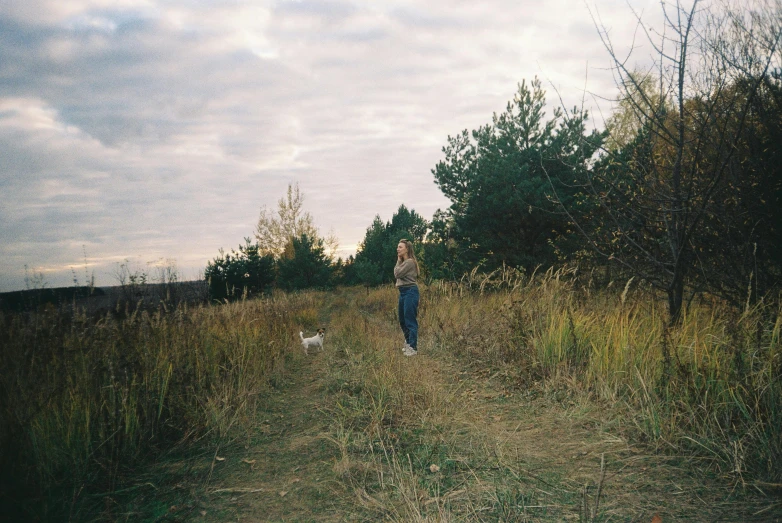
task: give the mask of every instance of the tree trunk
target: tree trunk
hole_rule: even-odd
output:
[[[678,270],[674,275],[673,281],[667,290],[670,322],[671,327],[672,326],[680,321],[683,301],[684,287],[684,277]]]

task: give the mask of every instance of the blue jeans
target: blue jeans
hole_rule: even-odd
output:
[[[418,287],[414,285],[411,286],[399,287],[399,292],[398,315],[400,325],[404,334],[405,340],[412,348],[417,349],[418,329],[417,314],[420,296]]]

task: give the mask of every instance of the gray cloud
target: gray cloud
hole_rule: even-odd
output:
[[[0,292],[24,286],[24,266],[43,273],[50,285],[70,285],[72,267],[94,271],[99,284],[112,284],[111,269],[125,258],[141,263],[173,258],[184,275],[192,277],[222,248],[230,249],[252,234],[261,206],[274,207],[290,182],[297,181],[306,196],[306,206],[324,233],[333,229],[349,253],[378,213],[386,221],[402,202],[427,217],[447,204],[430,175],[448,135],[483,124],[513,96],[518,82],[539,75],[559,89],[569,106],[579,101],[589,63],[589,88],[609,96],[612,87],[607,58],[582,2],[566,0],[537,4],[506,1],[476,2],[349,1],[187,2],[89,0],[13,1],[0,5],[0,185]],[[600,4],[618,39],[628,38],[633,26],[625,4],[609,0]]]

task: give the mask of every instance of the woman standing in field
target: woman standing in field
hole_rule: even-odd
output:
[[[401,239],[397,247],[397,260],[394,270],[394,275],[396,279],[396,286],[399,290],[398,314],[400,323],[405,339],[403,353],[407,356],[413,356],[417,354],[417,344],[418,332],[417,313],[419,302],[419,291],[417,285],[417,278],[420,273],[411,240]]]

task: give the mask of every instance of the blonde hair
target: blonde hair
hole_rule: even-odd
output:
[[[420,269],[418,263],[413,246],[413,243],[409,240],[404,238],[399,240],[399,243],[403,243],[405,245],[407,252],[409,258],[413,260],[416,268],[417,275],[420,275]]]

